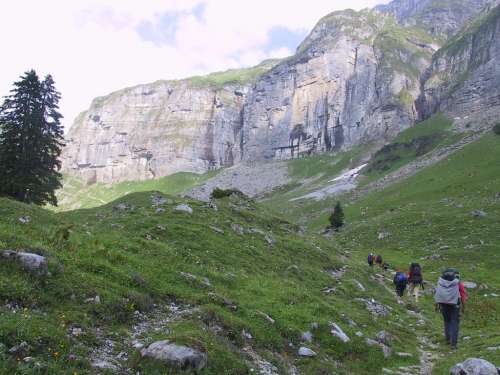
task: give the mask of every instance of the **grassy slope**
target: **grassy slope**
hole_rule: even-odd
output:
[[[407,328],[394,330],[394,323],[404,311],[397,305],[391,318],[374,322],[362,303],[352,300],[356,296],[375,297],[384,303],[394,304],[393,298],[378,285],[371,285],[368,277],[354,264],[341,282],[335,281],[324,269],[340,267],[340,252],[332,242],[316,238],[302,238],[295,234],[296,227],[278,218],[251,202],[224,200],[219,202],[219,210],[215,211],[198,202],[189,202],[195,210],[192,216],[174,211],[172,204],[165,204],[166,213],[156,215],[149,193],[135,193],[103,207],[57,214],[4,199],[0,199],[0,248],[36,249],[49,257],[52,275],[44,280],[35,279],[8,262],[0,259],[0,344],[0,374],[18,374],[91,373],[88,358],[89,349],[99,345],[94,331],[98,325],[108,334],[114,333],[124,337],[135,309],[148,310],[152,303],[165,304],[172,300],[198,305],[200,312],[160,333],[151,333],[150,338],[170,338],[182,343],[197,343],[208,351],[209,367],[203,374],[248,374],[248,364],[239,351],[245,344],[239,333],[244,329],[252,334],[251,347],[279,366],[291,361],[306,375],[334,371],[339,374],[370,374],[384,366],[415,363],[417,358],[384,360],[379,349],[366,347],[362,338],[354,338],[354,331],[361,330],[372,337],[379,329],[387,329],[399,338],[395,349],[416,353],[416,348]],[[321,323],[311,347],[320,355],[312,360],[295,360],[301,332],[307,330],[313,321]],[[16,358],[3,351],[24,340],[30,345],[29,355],[42,365],[36,370],[34,363],[17,363]],[[230,227],[234,222],[246,228],[257,228],[271,234],[278,242],[270,247],[261,234],[236,234]],[[354,340],[345,345],[329,334],[328,321],[337,321]],[[195,282],[189,282],[180,275],[181,271],[209,278],[212,287],[206,288]],[[137,361],[137,355],[133,354],[130,366],[155,374],[164,372],[151,364]],[[230,299],[239,306],[236,312],[209,297],[209,291]],[[82,326],[85,335],[76,338],[67,336],[68,327]],[[367,288],[367,292],[360,292],[351,281],[356,276]],[[274,326],[259,316],[257,311],[264,311],[276,320]],[[337,286],[336,294],[325,296],[320,290],[327,286]],[[349,328],[341,313],[355,320],[360,327]],[[113,208],[119,202],[134,206],[132,210],[121,211]],[[82,302],[98,294],[103,302],[97,305]],[[30,224],[22,225],[17,218],[26,215],[31,217]],[[141,286],[134,282],[135,273],[146,281]],[[68,241],[61,240],[62,234],[69,228],[71,233]],[[223,235],[216,232],[208,226],[213,225],[225,230]],[[70,353],[76,354],[77,360],[67,360]],[[166,231],[158,230],[158,225],[166,226]],[[153,236],[154,240],[146,240],[147,233]],[[274,353],[281,353],[282,361]],[[221,327],[220,332],[210,327]]]
[[[268,71],[278,64],[282,60],[276,59],[270,59],[264,61],[255,67],[239,69],[231,69],[226,71],[213,73],[203,76],[199,76],[191,77],[186,79],[190,84],[196,87],[210,87],[221,88],[225,85],[230,84],[241,84],[241,85],[255,82],[260,76]]]
[[[422,156],[438,148],[452,144],[460,140],[464,134],[460,133],[455,133],[451,131],[452,121],[442,114],[437,114],[431,118],[416,125],[402,132],[393,140],[391,144],[383,148],[376,153],[363,173],[364,177],[359,184],[364,185],[378,179],[389,173],[394,171]]]
[[[373,154],[367,166],[363,169],[359,182],[360,186],[366,185],[408,164],[424,154],[456,142],[464,136],[451,131],[451,121],[443,115],[439,114],[402,132],[391,144],[376,152],[374,147],[369,145],[351,151],[310,157],[289,162],[289,172],[292,178],[291,184],[268,195],[264,202],[267,206],[276,211],[316,230],[324,226],[325,218],[330,212],[338,198],[329,198],[319,201],[307,199],[292,202],[291,199],[297,198],[330,185],[330,181],[345,170],[358,166],[362,160]]]
[[[463,322],[462,336],[471,336],[470,341],[461,341],[459,350],[439,361],[435,374],[447,374],[451,365],[471,356],[486,358],[499,364],[498,353],[487,351],[486,347],[497,345],[500,339],[500,298],[492,297],[490,293],[500,294],[500,277],[496,270],[500,269],[498,250],[500,246],[500,199],[494,196],[500,192],[500,175],[497,170],[500,157],[500,137],[490,134],[453,155],[444,161],[421,172],[411,178],[370,195],[346,208],[346,215],[350,223],[339,238],[343,248],[354,251],[361,263],[369,249],[382,253],[387,261],[394,266],[405,267],[411,260],[419,260],[429,281],[435,282],[441,269],[450,266],[460,268],[463,279],[486,285],[490,288],[484,291],[472,290],[467,314]],[[438,314],[433,314],[432,299],[428,297],[423,304],[425,311],[435,319],[428,328],[436,342],[441,342],[441,322]],[[489,215],[483,219],[472,218],[471,211],[480,209]],[[326,222],[327,211],[320,218],[312,223],[313,228],[319,228]],[[379,232],[389,232],[391,237],[383,241],[377,240]],[[421,259],[437,253],[443,258],[437,260]],[[441,344],[440,351],[446,348]]]
[[[57,192],[59,202],[59,206],[53,208],[58,211],[63,211],[75,209],[97,207],[110,202],[131,193],[137,192],[154,191],[173,195],[181,193],[197,185],[201,184],[210,178],[215,176],[217,171],[201,174],[182,172],[161,178],[152,180],[123,182],[109,185],[103,184],[95,184],[87,186],[75,177],[67,176],[64,177],[63,188]]]
[[[360,161],[372,151],[372,146],[366,146],[362,148],[357,148],[350,151],[333,154],[325,154],[299,159],[292,160],[288,162],[288,169],[291,180],[289,184],[272,192],[263,200],[263,204],[285,216],[296,219],[300,218],[301,224],[308,219],[307,213],[316,211],[316,205],[323,206],[323,203],[310,200],[291,203],[292,199],[298,198],[329,185],[329,181],[345,170],[352,168],[353,165],[357,165]]]
[[[447,374],[451,365],[472,356],[486,358],[498,365],[500,361],[499,354],[485,349],[490,346],[495,346],[500,340],[500,299],[490,294],[500,294],[500,278],[496,270],[500,269],[498,250],[500,246],[500,236],[498,230],[500,226],[500,176],[498,168],[500,157],[500,136],[491,133],[439,163],[420,172],[408,179],[354,202],[347,196],[339,198],[345,203],[348,225],[337,239],[342,248],[352,251],[360,264],[364,263],[367,252],[374,250],[383,254],[392,266],[405,268],[412,260],[417,260],[423,265],[427,279],[434,283],[441,269],[448,266],[455,266],[461,270],[463,279],[487,285],[489,289],[471,291],[471,299],[466,316],[463,321],[462,336],[471,336],[470,340],[462,341],[458,352],[440,359],[434,374]],[[336,199],[331,198],[317,202],[310,200],[291,202],[279,193],[268,198],[271,206],[291,218],[307,224],[312,231],[318,231],[324,227]],[[394,142],[402,144],[410,143],[416,139],[429,136],[434,140],[431,149],[442,147],[458,140],[461,136],[448,131],[450,122],[441,115],[427,122],[416,126],[401,134]],[[415,159],[415,151],[410,148],[396,160],[388,159],[384,171],[365,169],[365,184],[393,171]],[[435,342],[440,343],[439,351],[446,352],[446,347],[441,344],[441,320],[438,314],[433,313],[432,297],[426,297],[423,304],[424,312],[433,319],[426,329]],[[488,216],[483,219],[474,218],[470,213],[474,210],[484,210]],[[390,237],[382,241],[377,239],[380,232],[390,232]],[[442,258],[437,260],[421,259],[438,253]],[[378,155],[371,161],[371,165],[379,160]],[[306,165],[313,159],[300,161]]]

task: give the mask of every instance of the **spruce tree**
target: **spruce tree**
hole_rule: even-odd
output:
[[[334,229],[338,229],[344,225],[344,214],[343,209],[340,203],[341,202],[337,202],[334,208],[334,210],[329,219],[331,225]]]
[[[62,117],[58,111],[58,103],[61,95],[56,91],[52,77],[48,75],[42,83],[34,70],[25,73],[19,81],[15,83],[10,95],[6,97],[0,109],[0,195],[10,197],[28,203],[42,204],[49,203],[56,205],[57,201],[54,191],[61,186],[60,164],[59,158],[63,144],[63,132],[60,122]]]

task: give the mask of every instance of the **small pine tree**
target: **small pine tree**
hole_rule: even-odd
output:
[[[343,209],[340,203],[341,202],[337,202],[334,208],[333,212],[330,216],[329,220],[332,228],[337,229],[341,228],[344,224],[344,214]]]
[[[59,158],[63,144],[63,132],[60,122],[62,117],[58,111],[58,104],[60,97],[54,86],[54,81],[50,75],[41,82],[35,71],[31,70],[25,73],[18,82],[14,82],[14,87],[10,95],[6,97],[0,109],[0,182],[0,196],[7,196],[26,203],[42,204],[49,203],[56,205],[55,189],[61,187],[60,163]]]

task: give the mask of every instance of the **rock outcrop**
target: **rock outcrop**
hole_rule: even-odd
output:
[[[48,273],[48,263],[45,257],[37,254],[26,252],[10,250],[4,250],[0,252],[0,257],[5,259],[12,260],[16,262],[24,269],[28,272],[34,275],[39,276],[46,276]]]
[[[207,354],[196,349],[191,348],[175,344],[165,340],[152,343],[149,347],[142,349],[141,354],[142,358],[148,358],[163,363],[167,366],[184,371],[201,371],[207,364]]]
[[[427,103],[426,113],[434,113],[438,111],[443,111],[454,117],[456,127],[466,129],[479,123],[489,125],[493,124],[497,121],[500,114],[500,4],[490,11],[479,17],[476,21],[455,37],[450,40],[445,46],[434,55],[432,65],[424,77],[424,87],[425,103]]]
[[[462,363],[455,365],[450,371],[450,375],[496,375],[498,374],[497,370],[495,366],[489,362],[485,360],[476,358],[470,358]]]
[[[493,108],[487,116],[497,115],[500,104],[498,63],[500,56],[497,9],[489,11],[499,0],[438,0],[397,0],[373,10],[335,12],[321,19],[293,56],[281,61],[267,61],[254,68],[220,73],[178,81],[160,81],[123,90],[95,100],[89,109],[77,118],[67,137],[67,146],[62,154],[63,171],[81,178],[88,183],[147,179],[160,177],[182,171],[199,173],[244,162],[288,159],[321,152],[345,150],[370,142],[383,144],[417,121],[437,111],[443,111],[461,119],[469,113],[485,113],[484,108]],[[465,25],[469,25],[455,37],[447,39]],[[439,49],[441,43],[448,39],[445,48]],[[479,20],[471,21],[479,13]]]
[[[465,25],[477,16],[480,11],[494,4],[497,0],[396,0],[386,5],[380,5],[376,7],[377,10],[394,15],[401,24],[408,26],[415,26],[423,28],[434,36],[445,39],[455,34]]]

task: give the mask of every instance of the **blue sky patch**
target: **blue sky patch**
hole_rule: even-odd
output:
[[[268,52],[285,47],[291,50],[291,51],[295,51],[299,44],[304,40],[308,33],[307,29],[300,29],[294,30],[281,26],[274,26],[268,33],[268,42],[265,47],[265,52]]]
[[[139,24],[136,29],[137,32],[142,39],[146,41],[152,42],[159,46],[166,45],[170,45],[173,43],[182,18],[189,15],[194,15],[199,21],[203,20],[206,4],[201,2],[189,11],[175,12],[168,11],[159,15],[155,22],[148,21],[144,21]]]

